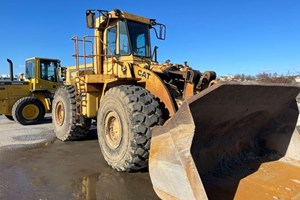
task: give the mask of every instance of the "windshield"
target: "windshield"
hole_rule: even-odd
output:
[[[148,25],[131,21],[127,21],[129,34],[130,35],[131,47],[132,49],[133,55],[143,57],[151,57],[150,48],[149,29]]]

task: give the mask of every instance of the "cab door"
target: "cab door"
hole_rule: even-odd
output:
[[[38,59],[36,60],[37,76],[36,80],[37,79],[35,87],[36,90],[47,90],[53,93],[56,89],[58,86],[62,84],[58,78],[57,70],[60,65],[60,61],[59,60],[49,59]]]
[[[113,74],[120,78],[129,77],[131,76],[129,70],[128,72],[122,71],[122,66],[114,61],[116,58],[124,63],[125,62],[132,62],[133,59],[131,55],[131,49],[128,31],[127,30],[127,24],[125,20],[121,20],[117,22],[116,22],[107,28],[104,33],[104,39],[105,43],[104,48],[105,55],[104,62],[104,74]]]
[[[104,48],[104,54],[105,52],[103,70],[104,74],[113,74],[117,75],[117,72],[116,63],[113,62],[114,57],[116,57],[118,53],[118,30],[117,23],[114,23],[105,30],[104,35],[104,39],[105,43]]]

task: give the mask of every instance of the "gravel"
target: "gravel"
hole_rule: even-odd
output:
[[[6,150],[23,149],[34,148],[40,146],[47,145],[55,140],[55,135],[53,131],[50,114],[47,114],[44,120],[41,124],[24,126],[17,123],[13,121],[7,119],[5,116],[1,115],[0,118],[0,151],[2,152]]]

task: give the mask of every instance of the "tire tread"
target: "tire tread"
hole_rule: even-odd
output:
[[[155,99],[153,95],[142,87],[133,85],[123,85],[112,88],[106,92],[106,95],[119,96],[125,101],[124,105],[126,105],[127,112],[131,113],[132,118],[130,120],[129,124],[132,124],[132,129],[133,139],[130,143],[130,147],[127,158],[124,165],[117,165],[113,162],[110,162],[107,158],[106,160],[110,166],[118,171],[135,171],[147,167],[149,154],[151,137],[151,133],[150,128],[154,126],[163,124],[162,113],[159,103]]]
[[[57,135],[57,138],[61,140],[62,141],[67,141],[80,140],[86,137],[90,129],[91,125],[91,119],[87,118],[84,119],[84,123],[82,124],[77,124],[76,121],[76,110],[75,91],[75,87],[71,85],[60,86],[59,90],[62,90],[68,93],[66,97],[68,102],[68,105],[72,114],[71,115],[72,120],[69,120],[68,129],[65,134],[61,137]],[[58,95],[62,92],[56,92],[54,97],[53,106],[56,102],[55,101],[57,95]],[[55,112],[53,112],[52,115],[55,115]],[[55,123],[55,120],[53,120],[53,123]],[[71,116],[69,115],[64,115],[67,116]]]

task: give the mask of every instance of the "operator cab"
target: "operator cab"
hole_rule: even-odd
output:
[[[34,57],[36,58],[31,58],[26,60],[25,69],[25,77],[27,80],[38,79],[45,80],[43,81],[58,82],[59,80],[58,73],[58,69],[60,66],[60,60],[54,59],[38,58]]]
[[[114,56],[118,55],[121,56],[128,56],[130,55],[142,57],[151,58],[150,44],[149,27],[145,24],[138,23],[130,20],[121,20],[115,26],[109,27],[106,31],[106,38],[107,42],[106,55],[110,56],[111,54]],[[117,37],[117,26],[119,29],[119,37]],[[119,48],[116,47],[119,42]],[[119,41],[116,40],[119,38]]]
[[[117,57],[131,56],[144,59],[145,58],[151,61],[153,57],[156,58],[156,50],[151,54],[150,29],[154,29],[157,38],[163,40],[165,39],[166,31],[166,26],[162,24],[157,23],[154,19],[150,19],[120,11],[117,9],[110,12],[102,10],[88,10],[86,13],[87,21],[87,25],[89,28],[93,28],[100,31],[105,31],[103,36],[105,45],[104,46],[104,52],[107,57]],[[99,18],[96,17],[98,11]],[[157,32],[157,28],[159,29]]]

